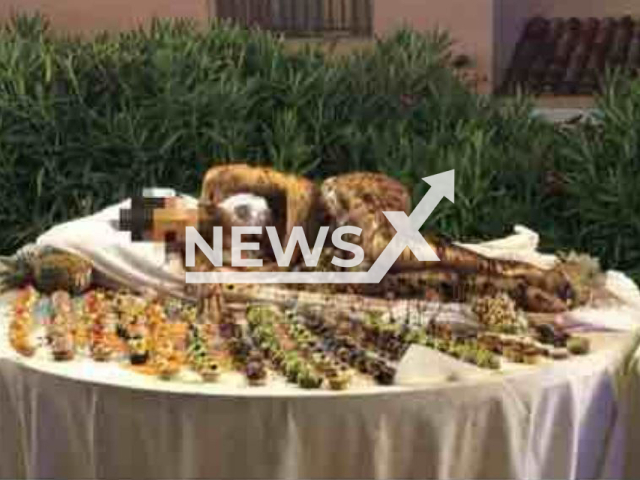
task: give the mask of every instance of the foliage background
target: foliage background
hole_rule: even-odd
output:
[[[599,101],[599,122],[562,130],[532,116],[527,98],[499,99],[476,95],[459,79],[451,65],[449,38],[441,34],[420,35],[406,30],[377,43],[375,48],[332,59],[313,49],[290,52],[280,39],[262,32],[241,30],[217,22],[204,32],[185,22],[155,22],[150,29],[96,37],[90,40],[53,36],[42,17],[17,17],[0,32],[0,251],[7,254],[54,224],[91,212],[151,185],[165,185],[196,195],[204,171],[215,163],[243,160],[319,178],[350,170],[381,170],[405,182],[419,199],[428,188],[420,179],[428,174],[454,168],[456,172],[456,205],[444,202],[432,218],[429,226],[457,239],[478,240],[508,234],[518,222],[540,231],[544,248],[586,251],[601,258],[605,266],[623,269],[640,279],[640,196],[635,193],[640,180],[640,85],[613,76]]]

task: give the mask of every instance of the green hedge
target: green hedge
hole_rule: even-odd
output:
[[[544,121],[532,118],[528,100],[519,98],[505,101],[475,95],[458,78],[452,67],[447,36],[402,31],[366,50],[338,58],[329,58],[317,50],[290,51],[280,39],[262,32],[240,30],[225,24],[214,24],[203,32],[187,22],[155,22],[150,28],[116,35],[103,34],[89,41],[52,36],[41,17],[19,17],[0,32],[0,218],[4,227],[0,239],[0,251],[9,252],[55,223],[90,212],[150,185],[167,185],[196,194],[204,171],[216,162],[244,160],[319,177],[350,170],[377,170],[389,173],[413,188],[416,200],[428,189],[420,178],[447,169],[456,168],[456,204],[439,207],[428,225],[453,237],[470,240],[494,237],[510,232],[514,223],[522,223],[540,231],[547,248],[578,248],[602,256],[606,265],[638,272],[640,222],[635,215],[639,201],[633,193],[638,177],[637,159],[640,94],[637,86],[617,85],[601,100],[605,111],[596,136],[590,126],[563,133]],[[625,95],[614,94],[624,87]]]

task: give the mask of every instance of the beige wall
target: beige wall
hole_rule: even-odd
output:
[[[464,52],[474,58],[480,71],[486,74],[490,81],[492,76],[493,54],[492,41],[494,25],[493,6],[494,0],[374,0],[374,30],[377,35],[388,33],[399,27],[406,25],[419,30],[432,30],[436,28],[447,29],[453,38],[457,42],[456,49]]]
[[[48,16],[55,28],[62,30],[81,33],[89,33],[107,29],[112,30],[121,30],[133,27],[141,23],[145,23],[155,16],[169,18],[189,17],[199,21],[205,21],[208,16],[208,9],[206,0],[0,0],[0,20],[8,18],[12,12],[19,12],[32,13],[37,11]]]

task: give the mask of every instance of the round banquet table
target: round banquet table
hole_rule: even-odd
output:
[[[7,478],[362,478],[593,478],[620,477],[624,469],[625,435],[619,433],[625,420],[618,409],[623,373],[638,344],[635,333],[592,334],[593,354],[536,366],[508,365],[502,371],[463,381],[427,383],[421,386],[361,387],[343,392],[307,391],[276,383],[264,387],[166,382],[134,373],[114,364],[100,364],[85,360],[57,363],[36,358],[26,360],[10,350],[4,331],[0,344],[0,477]],[[0,303],[0,318],[7,318],[7,301]]]

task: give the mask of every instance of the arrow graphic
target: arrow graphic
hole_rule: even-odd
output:
[[[411,224],[414,229],[420,229],[439,203],[443,197],[454,203],[454,192],[455,188],[454,181],[454,170],[450,170],[442,173],[423,178],[422,180],[426,182],[431,187],[427,193],[421,200],[410,215]]]
[[[187,272],[184,279],[188,283],[251,283],[272,284],[283,283],[298,284],[363,283],[379,283],[390,269],[405,249],[409,248],[420,261],[440,261],[419,230],[444,197],[454,203],[454,169],[424,178],[423,179],[431,187],[409,216],[404,212],[383,212],[397,232],[394,237],[367,272],[237,272],[233,271],[217,272]]]
[[[420,261],[440,261],[419,230],[444,197],[454,203],[454,169],[439,174],[423,178],[431,187],[415,208],[409,217],[403,212],[383,212],[395,228],[397,233],[367,273],[370,281],[365,283],[379,283],[402,253],[408,246]]]

